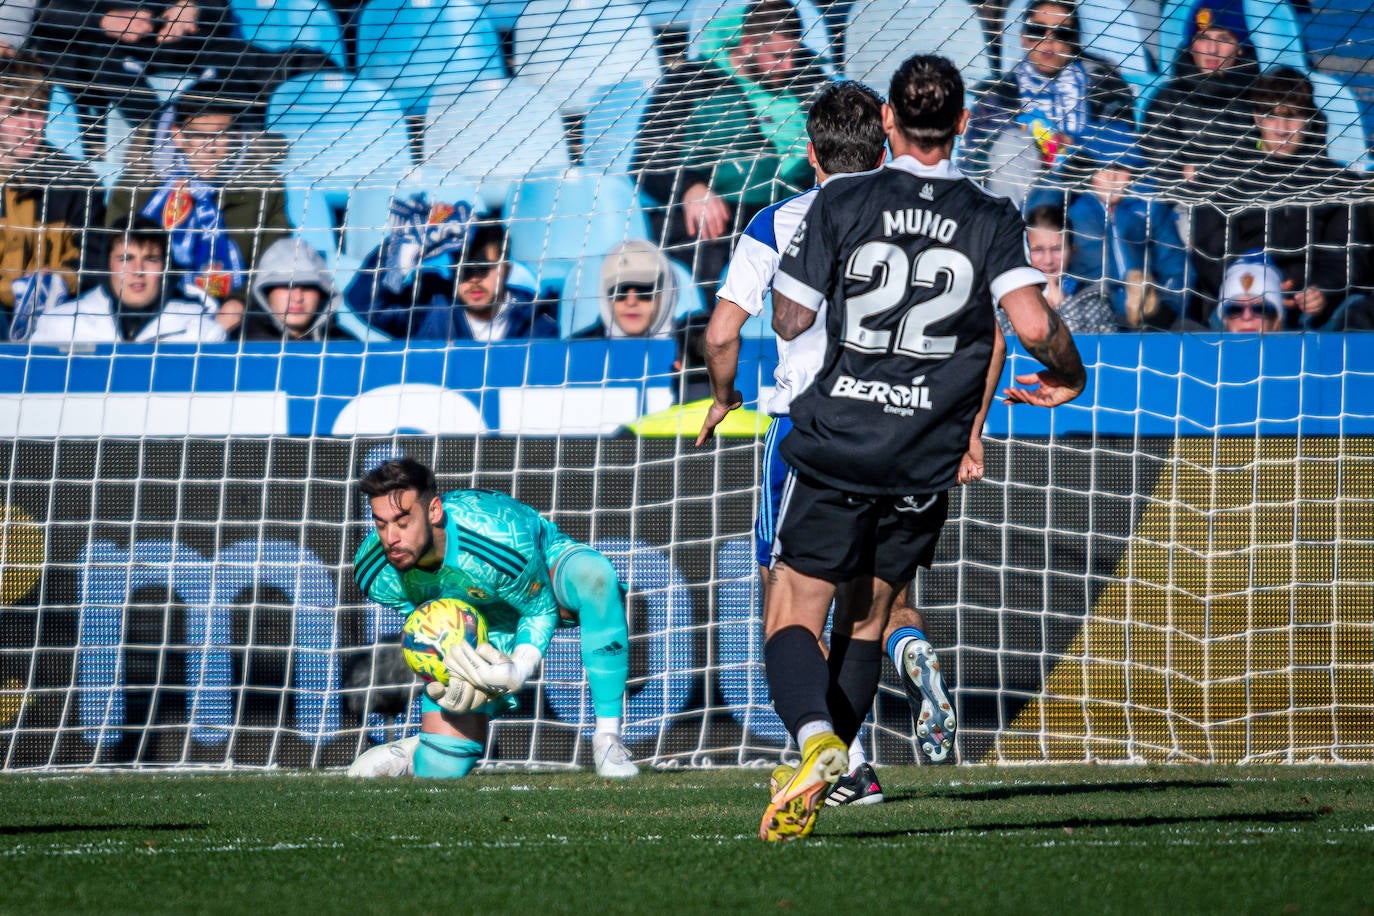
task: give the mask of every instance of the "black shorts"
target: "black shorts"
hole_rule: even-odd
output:
[[[907,496],[877,496],[841,492],[791,469],[785,482],[776,528],[772,556],[805,575],[839,584],[861,576],[873,576],[891,583],[909,583],[918,568],[931,566],[940,534],[948,514],[948,492]]]

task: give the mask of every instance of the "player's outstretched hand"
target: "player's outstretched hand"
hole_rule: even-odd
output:
[[[447,712],[458,714],[470,713],[491,700],[491,696],[481,691],[463,679],[450,676],[450,682],[446,685],[437,681],[432,681],[426,684],[425,689],[427,696]]]
[[[738,390],[732,391],[730,403],[725,405],[713,400],[704,419],[702,428],[695,442],[696,446],[700,446],[713,436],[716,428],[725,419],[729,412],[741,407],[743,402],[742,394]]]
[[[445,666],[450,675],[450,683],[456,680],[468,683],[479,691],[492,696],[498,696],[518,691],[525,683],[511,658],[489,643],[483,643],[473,647],[464,642],[449,651],[445,659]]]
[[[1020,385],[1034,387],[1008,387],[1003,390],[1004,402],[1008,404],[1022,403],[1050,408],[1066,403],[1081,394],[1082,388],[1074,388],[1062,383],[1056,375],[1047,369],[1036,373],[1016,376],[1014,381]]]

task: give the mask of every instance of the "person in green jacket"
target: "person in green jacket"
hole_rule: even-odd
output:
[[[651,98],[639,131],[633,167],[649,197],[657,204],[650,215],[654,230],[669,254],[684,261],[712,295],[731,252],[733,236],[762,208],[811,186],[815,176],[806,156],[806,111],[810,97],[828,81],[813,55],[801,44],[802,24],[796,9],[784,0],[757,0],[740,12],[720,20],[700,61],[686,61],[666,74]]]

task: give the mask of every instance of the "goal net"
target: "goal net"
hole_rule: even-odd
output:
[[[692,445],[704,411],[701,328],[732,245],[751,210],[806,188],[803,80],[859,79],[885,93],[892,70],[911,53],[944,53],[963,71],[972,108],[1021,89],[1016,70],[1031,48],[1059,40],[1084,61],[1083,131],[1069,130],[1050,95],[956,148],[959,166],[1026,207],[1093,194],[1082,158],[1105,104],[1136,135],[1135,200],[1056,232],[1098,258],[1064,262],[1060,290],[1096,289],[1115,327],[1076,328],[1090,383],[1081,399],[1052,413],[994,404],[985,430],[986,478],[956,491],[934,566],[914,589],[959,713],[959,762],[1371,762],[1374,745],[1374,336],[1360,332],[1373,276],[1366,74],[1374,21],[1361,4],[1081,2],[1071,34],[1035,20],[1035,6],[887,0],[795,4],[793,91],[751,92],[689,127],[661,118],[665,104],[708,111],[721,80],[684,76],[741,64],[746,5],[708,2],[208,0],[129,14],[52,0],[0,8],[0,40],[18,53],[0,68],[0,172],[3,182],[0,383],[0,769],[342,767],[368,747],[418,730],[420,694],[397,649],[402,620],[357,593],[350,560],[371,525],[357,482],[375,464],[403,453],[434,466],[442,486],[508,491],[608,555],[628,587],[631,641],[625,736],[638,761],[661,767],[766,764],[791,750],[764,681],[753,522],[775,354],[766,314],[746,325],[739,367],[746,408],[711,446]],[[1155,101],[1170,98],[1176,134],[1199,116],[1176,95],[1195,34],[1226,26],[1270,102],[1309,125],[1297,155],[1323,169],[1299,188],[1260,180],[1287,154],[1256,133],[1174,156]],[[561,630],[515,712],[495,723],[484,766],[588,767],[593,717],[574,630]],[[923,763],[900,675],[889,664],[863,738],[876,764]],[[1238,259],[1305,282],[1236,316],[1278,315],[1276,326],[1227,329],[1226,269]],[[616,332],[609,290],[640,285],[668,302],[650,332]],[[717,240],[693,237],[684,200],[698,180],[729,204]],[[501,309],[465,304],[463,286],[502,276]],[[647,283],[616,256],[629,242],[647,245],[656,275]],[[1013,340],[1004,383],[1039,367]],[[269,293],[316,292],[308,314]],[[483,226],[500,226],[492,253],[474,242]],[[1306,311],[1292,296],[1309,287],[1323,296]],[[1110,234],[1131,215],[1142,238]],[[748,133],[793,118],[791,134]]]

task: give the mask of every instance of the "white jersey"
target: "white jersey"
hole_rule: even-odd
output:
[[[76,343],[113,343],[122,341],[110,295],[103,286],[91,290],[78,298],[45,308],[34,318],[31,332],[25,342],[31,345],[68,345]],[[217,306],[209,299],[168,298],[159,311],[150,313],[148,322],[139,330],[134,342],[203,343],[220,343],[226,340],[226,331],[213,320]]]
[[[820,189],[812,189],[764,208],[749,222],[736,247],[717,295],[738,305],[751,316],[761,316],[781,259],[782,248],[790,241]],[[777,338],[778,362],[774,373],[775,389],[765,408],[772,417],[788,415],[792,399],[814,381],[825,355],[827,338],[823,304],[816,323],[790,342]]]

